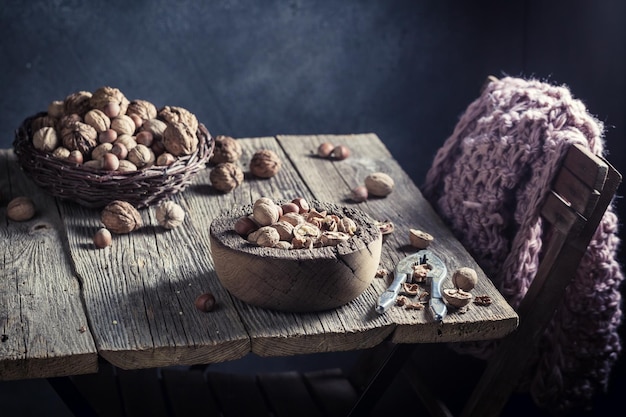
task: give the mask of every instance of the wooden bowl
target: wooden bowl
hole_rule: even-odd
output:
[[[240,216],[252,214],[252,204],[225,212],[213,221],[210,228],[210,238],[212,255],[218,277],[223,286],[233,295],[246,303],[265,308],[290,312],[315,312],[339,307],[357,298],[371,283],[379,266],[382,246],[382,236],[373,219],[359,209],[312,201],[311,206],[319,211],[326,210],[330,213],[351,218],[359,229],[349,240],[338,245],[309,249],[285,249],[261,247],[250,243],[234,231],[234,223]]]

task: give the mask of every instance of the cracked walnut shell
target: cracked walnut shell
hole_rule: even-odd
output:
[[[105,206],[101,214],[101,220],[107,229],[116,234],[122,234],[129,233],[140,228],[143,224],[140,214],[136,208],[126,201],[116,200]]]
[[[93,149],[98,145],[97,139],[98,135],[96,130],[91,126],[85,123],[76,121],[66,124],[61,131],[61,139],[64,147],[70,150],[78,150],[84,155],[89,155]]]

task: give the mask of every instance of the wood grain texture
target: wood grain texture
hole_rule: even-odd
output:
[[[473,293],[480,295],[488,295],[494,302],[488,307],[471,307],[466,314],[451,311],[442,324],[435,323],[427,310],[408,310],[395,307],[372,322],[381,321],[394,328],[392,340],[399,343],[433,342],[478,340],[501,337],[513,330],[517,323],[517,315],[505,301],[470,255],[440,219],[415,185],[390,154],[380,139],[374,134],[354,135],[278,136],[279,142],[316,198],[338,203],[352,204],[349,198],[351,189],[363,183],[365,177],[372,172],[385,172],[393,178],[395,183],[394,191],[386,198],[371,198],[357,206],[375,219],[392,221],[395,226],[395,232],[385,237],[380,265],[390,272],[399,259],[417,250],[409,245],[409,228],[421,229],[433,235],[435,239],[430,248],[444,261],[450,273],[457,268],[465,266],[472,267],[478,272],[479,282]],[[364,296],[358,299],[359,308],[365,315],[361,317],[361,323],[367,323],[379,294],[383,292],[392,277],[391,273],[386,279],[376,280]],[[347,145],[351,150],[351,157],[341,161],[332,161],[311,156],[322,141]],[[420,160],[419,149],[415,150],[416,163],[426,163]],[[443,286],[453,287],[449,280]],[[418,330],[414,324],[420,325]]]
[[[42,194],[21,172],[12,151],[1,150],[0,155],[0,272],[0,380],[35,378],[66,375],[83,374],[97,371],[97,353],[80,297],[79,283],[73,273],[65,249],[63,226],[54,200]],[[25,222],[14,222],[6,219],[6,205],[10,199],[19,195],[32,196],[37,210],[34,218]]]

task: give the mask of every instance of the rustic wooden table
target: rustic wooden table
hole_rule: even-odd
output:
[[[264,147],[280,154],[284,166],[274,178],[264,180],[247,177],[242,185],[229,194],[217,193],[209,184],[209,167],[198,175],[188,189],[173,198],[187,213],[184,225],[168,232],[157,226],[153,207],[141,211],[145,227],[131,234],[115,236],[111,247],[101,250],[94,248],[91,237],[100,226],[100,211],[50,198],[22,175],[11,150],[0,151],[0,220],[0,380],[55,377],[97,372],[99,356],[122,370],[220,362],[238,359],[251,352],[261,356],[283,356],[320,352],[356,350],[372,347],[386,339],[399,343],[466,341],[500,338],[516,328],[518,316],[506,303],[460,243],[452,235],[375,134],[335,136],[286,136],[240,139],[245,152],[241,160],[245,170],[253,152]],[[465,314],[451,312],[441,324],[434,321],[427,310],[417,311],[394,306],[382,316],[373,311],[375,303],[388,284],[387,279],[377,279],[358,299],[339,309],[313,314],[280,313],[250,306],[234,298],[220,285],[214,270],[209,241],[209,227],[212,219],[226,208],[250,203],[262,196],[285,199],[300,197],[343,204],[354,204],[347,199],[351,189],[373,171],[388,172],[396,181],[395,191],[386,198],[371,199],[357,206],[375,219],[393,221],[396,231],[384,238],[381,266],[391,271],[398,260],[415,251],[408,243],[408,228],[419,228],[436,236],[430,248],[444,260],[449,270],[466,265],[478,269],[480,278],[475,293],[489,295],[494,303],[487,307],[474,306]],[[12,196],[31,195],[38,209],[34,219],[19,224],[5,219],[6,205]],[[315,150],[323,141],[346,144],[352,151],[351,157],[341,162],[315,158]],[[205,314],[194,308],[195,297],[209,290],[219,302],[217,310]],[[415,163],[428,164],[429,160],[415,151]]]

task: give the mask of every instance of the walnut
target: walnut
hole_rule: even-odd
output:
[[[111,127],[111,121],[109,117],[102,111],[98,109],[92,109],[85,114],[84,118],[84,122],[88,124],[93,127],[96,131],[100,133],[105,131]]]
[[[357,229],[357,226],[355,222],[351,219],[347,217],[344,217],[340,219],[338,226],[338,231],[346,233],[349,235],[354,235]]]
[[[257,177],[265,178],[269,178],[275,175],[280,170],[282,163],[277,154],[270,150],[264,149],[256,152],[253,156],[250,162],[250,172]]]
[[[153,118],[144,122],[141,129],[144,131],[148,131],[151,132],[156,140],[161,140],[164,132],[167,127],[166,123],[158,119]]]
[[[140,228],[143,224],[140,214],[134,206],[125,201],[115,200],[105,206],[101,214],[101,221],[112,233],[121,234],[129,233]]]
[[[298,224],[304,223],[306,221],[302,215],[298,213],[292,212],[288,212],[290,213],[286,213],[279,217],[279,221],[285,221],[293,225],[294,226]]]
[[[151,149],[144,145],[138,144],[133,148],[128,151],[127,159],[137,166],[139,168],[143,168],[148,167],[154,165],[155,161],[155,156]]]
[[[464,291],[470,291],[474,288],[477,283],[477,275],[476,271],[472,268],[468,267],[462,267],[457,269],[453,273],[452,278],[452,282],[455,287]]]
[[[387,174],[380,172],[376,172],[369,175],[365,178],[364,183],[367,188],[369,194],[375,196],[380,197],[384,197],[391,193],[394,187],[394,180]]]
[[[159,118],[165,121],[169,124],[182,123],[187,126],[188,130],[195,136],[196,132],[198,129],[198,121],[195,115],[189,111],[181,107],[169,106],[164,106],[158,113]]]
[[[277,222],[279,218],[278,206],[274,202],[270,203],[265,203],[255,204],[253,208],[252,216],[253,220],[261,226],[268,226],[272,224]]]
[[[134,172],[138,170],[137,166],[130,161],[124,159],[120,159],[122,160],[119,160],[119,165],[117,171],[120,172]]]
[[[82,118],[90,109],[90,102],[92,95],[90,92],[84,91],[80,91],[71,94],[66,97],[64,101],[64,114],[68,115],[73,114],[79,114]]]
[[[274,247],[280,240],[280,236],[277,230],[270,226],[264,226],[253,232],[248,235],[248,239],[251,243],[255,243],[260,246],[269,247]]]
[[[196,151],[198,144],[198,139],[196,135],[196,130],[191,130],[187,124],[178,122],[174,122],[169,124],[168,125],[163,134],[163,143],[167,151],[175,156],[189,155]]]
[[[120,115],[112,119],[110,127],[120,135],[123,134],[133,135],[136,129],[136,125],[130,116],[124,115]]]
[[[238,141],[230,136],[219,135],[215,137],[214,145],[215,143],[213,154],[211,157],[210,162],[214,164],[217,164],[225,162],[236,162],[242,157],[242,147]]]
[[[238,165],[231,163],[221,163],[213,168],[210,173],[210,180],[213,187],[218,190],[226,193],[232,191],[242,183],[244,179],[244,173]]]
[[[135,115],[139,116],[143,121],[154,119],[157,117],[157,110],[154,104],[148,101],[144,100],[132,100],[129,105],[125,113],[130,116]]]
[[[113,142],[114,146],[116,144],[120,144],[124,145],[127,150],[128,151],[129,151],[138,145],[134,137],[130,135],[124,134],[117,136],[117,139]]]
[[[55,150],[59,144],[59,139],[56,130],[52,127],[45,127],[36,131],[33,137],[33,145],[36,149],[48,152],[51,152]]]
[[[159,225],[167,229],[172,229],[177,227],[181,225],[184,221],[185,213],[181,206],[172,201],[165,201],[158,206],[156,210],[156,217]]]
[[[293,232],[294,226],[286,221],[277,221],[270,225],[278,231],[281,241],[291,241],[293,237]]]
[[[119,89],[107,86],[103,86],[96,90],[91,96],[90,103],[91,108],[98,109],[104,111],[108,116],[113,118],[125,114],[129,105],[129,101]],[[116,108],[116,112],[111,113],[109,104],[114,104]]]
[[[94,148],[91,155],[91,158],[95,160],[101,159],[105,154],[111,152],[112,149],[114,145],[111,143],[102,143]]]
[[[68,158],[70,154],[70,150],[64,147],[60,146],[59,145],[52,153],[53,156],[60,159],[66,159]]]
[[[95,129],[90,125],[80,122],[68,123],[61,131],[61,135],[63,146],[70,150],[79,150],[84,155],[88,155],[92,150],[98,144],[97,139],[98,135]]]
[[[19,196],[12,199],[8,204],[6,210],[6,216],[11,220],[20,222],[30,220],[35,214],[35,206],[32,200],[28,197],[23,196]]]

